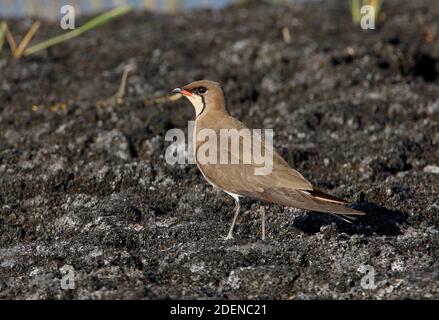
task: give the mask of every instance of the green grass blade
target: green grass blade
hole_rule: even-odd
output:
[[[28,48],[24,51],[24,56],[28,56],[42,50],[61,43],[67,41],[80,35],[86,32],[97,28],[107,23],[112,20],[124,15],[133,10],[133,5],[127,5],[109,11],[98,16],[87,22],[80,27],[66,33],[49,39]]]
[[[354,24],[359,24],[361,20],[361,16],[360,9],[361,3],[360,5],[361,0],[352,0],[351,3],[352,20]]]

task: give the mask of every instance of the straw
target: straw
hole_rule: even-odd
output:
[[[6,23],[4,22],[3,21],[0,25],[0,54],[2,51],[5,39],[5,35],[7,27]]]
[[[23,54],[24,51],[28,45],[35,34],[38,30],[41,24],[39,21],[33,23],[33,24],[26,34],[23,39],[20,43],[18,47],[13,53],[15,57],[15,58],[19,59]]]

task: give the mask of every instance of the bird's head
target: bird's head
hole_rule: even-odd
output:
[[[201,80],[190,83],[181,88],[176,88],[171,92],[174,94],[182,94],[191,102],[195,109],[197,117],[203,113],[214,110],[223,111],[225,110],[225,101],[223,92],[219,83],[213,81],[207,80]]]

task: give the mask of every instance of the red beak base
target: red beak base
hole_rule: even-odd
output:
[[[181,92],[180,93],[186,96],[192,96],[192,93],[189,91],[185,90],[181,90]]]
[[[192,96],[192,93],[190,91],[179,88],[176,88],[170,93],[175,94],[182,94],[186,96]]]

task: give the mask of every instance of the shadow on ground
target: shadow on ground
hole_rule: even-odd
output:
[[[349,234],[359,234],[368,236],[377,235],[383,235],[394,236],[402,234],[400,227],[400,224],[406,220],[406,214],[397,210],[389,210],[382,206],[373,203],[363,202],[365,203],[356,204],[355,209],[365,212],[367,215],[356,218],[350,223],[344,221],[338,217],[333,215],[329,215],[325,213],[311,212],[305,215],[298,217],[294,220],[293,226],[303,231],[308,234],[315,234],[321,231],[321,227],[329,225],[336,224],[338,232],[341,232]]]

